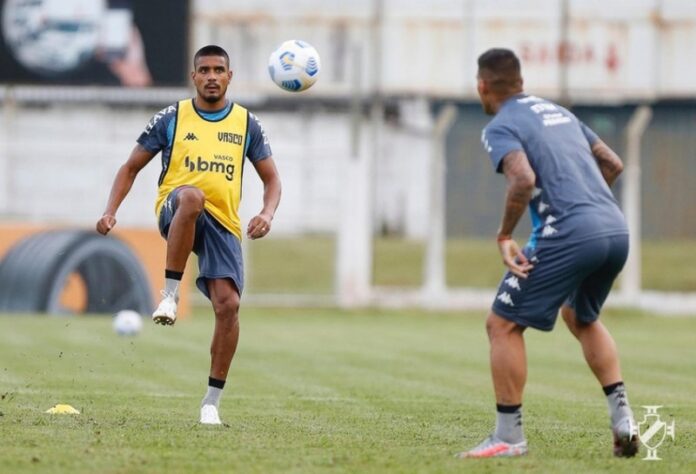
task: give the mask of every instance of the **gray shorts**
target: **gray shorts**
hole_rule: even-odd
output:
[[[208,279],[230,279],[241,296],[243,290],[244,276],[241,244],[237,237],[224,227],[212,215],[205,211],[197,218],[193,251],[198,257],[199,275],[196,281],[197,288],[207,297],[211,298],[206,284]],[[162,236],[167,238],[170,225],[176,211],[176,197],[181,188],[176,188],[167,197],[159,215],[159,229]]]
[[[502,317],[520,325],[546,331],[553,329],[560,308],[564,303],[575,309],[579,322],[592,322],[596,320],[617,276],[624,266],[628,253],[628,234],[603,237],[571,244],[556,243],[549,245],[541,245],[535,249],[524,248],[524,253],[534,266],[527,279],[518,278],[508,271],[500,284],[491,311]]]

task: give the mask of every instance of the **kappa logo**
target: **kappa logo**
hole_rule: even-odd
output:
[[[481,142],[485,151],[489,153],[492,151],[492,147],[489,144],[488,140],[486,136],[485,129],[482,131],[481,138]]]
[[[184,137],[183,141],[198,141],[198,137],[193,133],[192,132],[188,132],[186,136]]]
[[[503,303],[513,307],[515,306],[513,301],[509,293],[507,292],[503,292],[497,296],[497,299]]]
[[[642,444],[647,448],[647,452],[646,457],[642,460],[658,461],[662,459],[657,456],[657,449],[664,441],[666,437],[670,437],[673,441],[675,438],[675,423],[673,419],[670,425],[661,419],[660,415],[657,410],[663,406],[643,406],[646,410],[643,419],[635,429]]]
[[[557,233],[559,231],[558,230],[550,225],[545,225],[542,231],[542,236],[544,237],[548,237],[553,235]]]
[[[164,117],[168,114],[172,114],[176,113],[176,106],[168,106],[155,114],[147,125],[145,129],[145,133],[148,134],[152,131],[156,124]]]
[[[519,284],[519,279],[515,276],[511,276],[505,280],[504,283],[508,286],[512,288],[517,290],[521,290],[521,288]]]
[[[538,210],[539,214],[543,214],[549,206],[549,205],[543,202],[540,202],[538,208]]]
[[[257,124],[259,127],[259,129],[263,138],[263,141],[264,145],[268,145],[269,141],[264,128],[262,124],[258,118],[252,113],[250,112],[249,114],[250,118],[254,120]]]

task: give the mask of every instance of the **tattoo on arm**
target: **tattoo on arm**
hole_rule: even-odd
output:
[[[511,235],[520,219],[524,213],[531,199],[534,188],[536,177],[533,171],[525,153],[519,150],[508,153],[503,159],[503,172],[507,179],[508,184],[505,203],[505,208],[499,232],[499,236],[507,236]]]
[[[591,149],[603,177],[609,186],[613,184],[623,170],[623,165],[618,155],[600,139],[592,145]]]

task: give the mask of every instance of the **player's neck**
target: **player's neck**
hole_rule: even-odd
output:
[[[498,96],[492,106],[495,115],[499,111],[503,104],[512,97],[519,95],[524,93],[522,89],[518,89],[520,90],[513,91],[509,93]]]
[[[199,95],[197,95],[194,100],[195,105],[198,110],[206,112],[216,112],[222,110],[227,104],[227,100],[225,96],[214,102],[209,102],[205,100]]]

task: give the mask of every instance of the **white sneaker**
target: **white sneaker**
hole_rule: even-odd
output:
[[[201,407],[200,416],[200,423],[210,425],[218,425],[222,424],[222,423],[219,417],[217,407],[211,404],[206,404]]]
[[[168,294],[162,291],[163,298],[157,308],[153,313],[152,316],[153,321],[157,324],[166,325],[173,325],[176,320],[176,315],[178,298],[173,295]]]
[[[638,451],[638,430],[635,422],[632,417],[626,417],[619,421],[612,429],[614,441],[613,451],[615,456],[620,457],[634,457]]]
[[[513,457],[525,455],[528,451],[526,439],[519,443],[507,443],[495,437],[495,435],[491,435],[483,441],[477,446],[471,450],[462,452],[455,456],[459,458],[480,458],[503,457]]]

